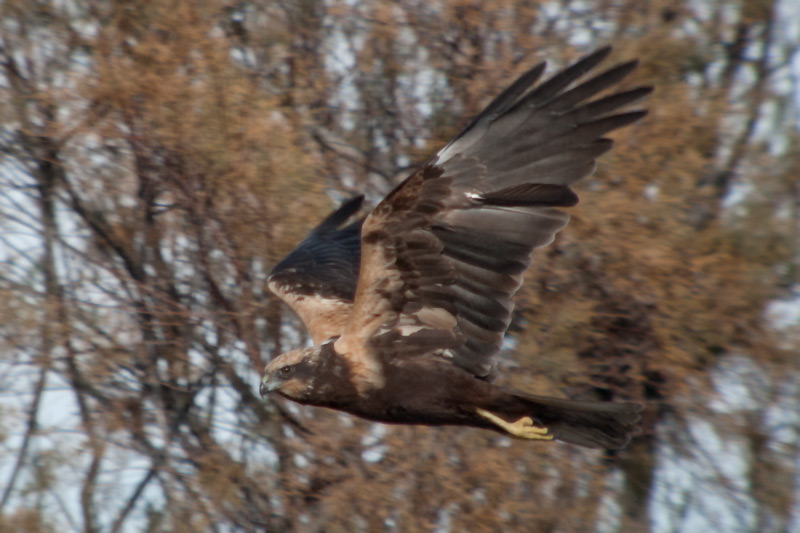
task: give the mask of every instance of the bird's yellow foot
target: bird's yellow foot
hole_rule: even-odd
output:
[[[512,423],[506,421],[494,414],[481,408],[476,409],[477,414],[493,423],[515,437],[524,439],[543,440],[553,440],[554,435],[548,435],[548,428],[534,425],[533,420],[529,417],[523,417]]]

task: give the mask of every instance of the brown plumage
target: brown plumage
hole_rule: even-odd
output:
[[[273,271],[269,287],[296,309],[312,331],[316,347],[284,353],[266,366],[260,393],[275,391],[297,402],[342,410],[368,419],[390,423],[476,426],[535,440],[559,440],[584,446],[614,448],[624,446],[635,430],[641,408],[638,404],[546,398],[502,389],[487,381],[514,308],[512,298],[519,288],[533,249],[549,244],[569,219],[560,209],[578,203],[570,184],[592,173],[596,158],[613,146],[603,135],[643,118],[645,111],[618,112],[652,91],[646,86],[597,98],[598,94],[619,82],[635,68],[636,62],[620,64],[574,87],[568,88],[610,54],[604,47],[535,87],[545,67],[540,64],[520,77],[432,159],[393,190],[365,219],[343,226],[360,206],[360,199],[343,205]],[[338,320],[326,320],[322,314],[334,301]]]

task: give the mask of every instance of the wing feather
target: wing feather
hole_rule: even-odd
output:
[[[340,335],[351,312],[357,284],[360,259],[360,229],[364,219],[345,225],[361,208],[364,196],[357,196],[345,202],[327,217],[285,258],[274,267],[268,280],[268,288],[295,311],[307,327],[315,343],[321,343],[333,336]]]
[[[394,189],[369,215],[362,226],[360,272],[352,314],[334,349],[355,364],[379,369],[383,364],[399,364],[404,357],[447,356],[455,364],[483,378],[488,375],[513,311],[513,297],[520,286],[533,249],[549,244],[568,221],[568,216],[557,208],[573,206],[578,199],[568,185],[593,172],[596,158],[610,149],[614,143],[603,135],[643,118],[645,111],[619,111],[651,92],[647,86],[598,98],[598,94],[619,82],[635,68],[636,62],[624,63],[570,88],[611,53],[607,47],[584,58],[536,87],[545,66],[536,65],[496,99],[426,165]]]

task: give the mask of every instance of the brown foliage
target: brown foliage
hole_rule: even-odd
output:
[[[8,1],[0,5],[0,241],[3,247],[0,268],[0,388],[10,391],[0,413],[4,465],[0,472],[0,530],[297,531],[586,531],[605,520],[628,532],[646,529],[658,445],[692,448],[692,441],[656,436],[660,422],[685,431],[692,416],[713,417],[700,400],[714,396],[709,375],[726,353],[745,352],[774,378],[768,397],[778,398],[782,379],[798,369],[791,344],[765,324],[766,305],[798,282],[798,154],[772,148],[798,142],[789,125],[797,105],[772,80],[786,65],[777,62],[799,46],[779,37],[773,2],[719,2],[699,17],[691,2],[561,2],[559,12],[540,2],[415,2],[169,2],[60,3]],[[634,83],[655,84],[648,119],[616,136],[618,145],[579,190],[583,202],[571,211],[572,222],[552,246],[535,254],[512,329],[515,346],[501,357],[501,379],[528,391],[610,399],[634,398],[649,403],[645,433],[630,449],[612,457],[564,446],[540,446],[466,428],[378,427],[346,416],[256,398],[257,375],[272,353],[303,341],[303,334],[265,290],[265,274],[333,204],[325,197],[365,190],[374,201],[453,134],[511,79],[541,58],[557,66],[605,42],[615,42],[618,59],[642,58]],[[786,465],[773,456],[762,420],[728,424],[752,451],[752,496],[762,517],[786,522],[794,500],[787,482],[770,484]],[[748,192],[739,204],[725,204],[738,186]]]

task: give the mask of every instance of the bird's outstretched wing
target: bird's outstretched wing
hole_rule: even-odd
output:
[[[364,218],[346,224],[360,210],[364,197],[358,196],[345,202],[317,226],[290,254],[274,267],[268,281],[270,290],[288,304],[303,320],[316,344],[341,334],[352,309],[357,284],[360,259],[360,230]]]
[[[520,77],[427,164],[395,188],[368,216],[361,230],[361,262],[354,307],[341,337],[335,342],[335,351],[348,359],[358,378],[366,381],[380,376],[379,367],[412,356],[448,357],[452,363],[482,378],[488,375],[513,311],[512,297],[519,288],[533,249],[549,244],[568,221],[568,216],[556,208],[575,205],[577,197],[568,185],[594,172],[596,158],[610,149],[613,143],[603,135],[641,119],[646,111],[619,112],[620,108],[644,97],[652,88],[642,87],[597,98],[600,93],[619,82],[636,67],[636,61],[618,65],[570,89],[572,85],[609,55],[609,47],[587,56],[539,85],[535,85],[546,67],[543,62]]]

